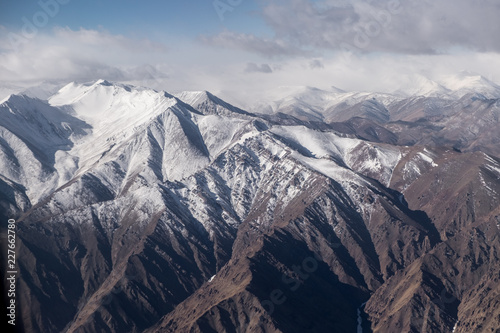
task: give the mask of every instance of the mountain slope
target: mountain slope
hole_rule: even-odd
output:
[[[301,120],[291,116],[266,116],[245,112],[206,92],[182,93],[175,97],[167,93],[99,80],[88,84],[70,83],[46,101],[14,95],[0,105],[0,164],[0,214],[17,220],[19,271],[19,318],[26,331],[41,332],[225,332],[322,332],[327,331],[426,332],[478,332],[497,328],[498,278],[500,227],[500,161],[493,148],[498,136],[480,132],[495,126],[496,101],[467,97],[454,101],[419,96],[402,99],[357,100],[347,110],[359,110],[358,117],[352,118],[335,109],[347,121],[331,123],[321,120]],[[457,129],[478,126],[483,126],[469,138],[461,153],[455,143],[466,135]],[[399,120],[378,119],[384,113]]]
[[[235,116],[237,114],[250,116],[251,114],[243,110],[233,106],[210,93],[206,91],[193,91],[191,92],[187,91],[176,94],[176,97],[194,108],[200,112],[205,115]]]

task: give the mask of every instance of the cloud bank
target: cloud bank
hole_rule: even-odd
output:
[[[57,28],[41,30],[33,37],[18,45],[10,44],[9,33],[23,34],[0,26],[0,85],[33,83],[47,80],[65,82],[104,79],[148,86],[173,92],[184,90],[209,90],[241,106],[257,99],[268,91],[280,86],[313,86],[324,89],[335,86],[345,90],[395,91],[411,82],[413,75],[418,74],[433,79],[467,70],[481,74],[495,82],[500,83],[500,40],[496,35],[500,28],[500,3],[496,0],[420,0],[389,0],[385,1],[367,0],[265,0],[257,15],[265,29],[259,26],[242,31],[222,27],[219,33],[206,34],[190,39],[160,34],[165,38],[145,39],[111,33],[105,30]]]
[[[157,60],[168,53],[168,49],[163,45],[146,40],[136,40],[102,31],[82,29],[76,31],[66,28],[57,28],[51,33],[39,33],[34,38],[28,39],[21,44],[13,45],[9,42],[9,34],[4,31],[0,36],[0,43],[4,48],[0,54],[0,76],[5,81],[27,81],[68,79],[81,80],[90,80],[103,77],[113,80],[120,80],[138,78],[149,75],[164,76],[159,71],[143,61],[147,59],[151,61]]]
[[[274,31],[277,39],[287,41],[295,46],[337,50],[341,50],[349,47],[362,52],[384,52],[408,54],[433,54],[447,52],[451,49],[459,47],[485,52],[500,52],[500,38],[496,35],[500,29],[500,2],[493,0],[480,0],[476,1],[462,0],[392,0],[384,1],[362,0],[343,1],[335,0],[314,1],[304,0],[271,0],[263,9],[262,14],[266,22]]]

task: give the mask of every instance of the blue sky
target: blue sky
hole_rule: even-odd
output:
[[[40,0],[49,8],[54,8],[54,2],[59,8],[42,30],[49,30],[57,26],[68,27],[74,30],[82,28],[89,29],[103,29],[112,33],[162,40],[161,34],[174,34],[192,38],[201,34],[214,33],[226,29],[243,32],[253,32],[266,29],[260,16],[258,1],[242,1],[236,6],[229,5],[229,2],[220,1],[228,7],[221,6],[219,12],[215,7],[214,2],[209,0],[148,0],[144,1],[134,0],[71,0],[66,3],[47,0]],[[13,30],[19,30],[24,26],[23,16],[33,22],[33,16],[40,11],[51,12],[43,9],[37,0],[3,0],[0,9],[0,21],[3,26]]]
[[[481,6],[470,0],[390,0],[380,1],[358,0],[128,0],[1,0],[0,5],[0,85],[29,86],[45,81],[60,82],[97,80],[101,78],[150,86],[171,92],[205,89],[242,104],[280,86],[313,86],[324,89],[334,86],[347,90],[394,91],[415,81],[415,75],[435,79],[464,70],[478,73],[498,83],[500,79],[500,40],[497,35],[500,30],[500,3],[496,0],[481,0]],[[215,2],[223,13],[216,11]]]

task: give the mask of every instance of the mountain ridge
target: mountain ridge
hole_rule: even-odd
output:
[[[431,97],[389,98],[374,102],[373,95],[351,95],[353,103],[335,108],[328,117],[301,119],[292,113],[261,114],[240,109],[207,92],[175,94],[100,80],[89,84],[68,84],[46,101],[25,96],[15,96],[0,105],[0,216],[17,219],[20,280],[19,285],[19,317],[27,331],[194,332],[235,331],[275,332],[355,331],[358,327],[375,332],[444,332],[473,332],[498,327],[498,297],[486,291],[484,282],[494,291],[499,282],[495,275],[500,256],[500,154],[497,148],[500,101],[466,95],[454,100]],[[53,151],[54,160],[37,158],[38,151]],[[40,140],[45,132],[50,140]]]

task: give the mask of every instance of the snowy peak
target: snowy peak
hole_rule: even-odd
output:
[[[441,83],[452,92],[452,95],[459,98],[467,94],[473,93],[476,94],[480,94],[487,98],[491,98],[493,99],[500,98],[500,86],[480,75],[471,73],[464,71],[456,75],[451,76],[446,78]]]
[[[80,84],[76,83],[71,83],[59,90],[56,94],[49,98],[49,103],[54,106],[59,106],[71,113],[75,114],[91,124],[95,129],[108,129],[112,127],[123,131],[140,123],[146,122],[167,109],[178,103],[177,99],[167,93],[145,88],[119,84],[111,83],[105,80],[99,80],[93,83]]]
[[[67,84],[49,98],[50,104],[56,106],[74,104],[88,96],[99,95],[101,96],[94,96],[94,98],[103,98],[107,96],[116,99],[123,97],[124,95],[131,94],[135,97],[140,94],[149,95],[163,95],[168,98],[174,98],[167,93],[158,91],[151,89],[137,86],[133,86],[117,83],[112,83],[106,80],[101,79],[94,82],[86,83],[78,83],[74,82]]]
[[[207,91],[185,91],[174,95],[178,98],[178,99],[194,108],[196,110],[200,112],[205,115],[215,115],[226,116],[245,115],[250,116],[251,114],[228,103]]]
[[[265,114],[276,113],[283,113],[304,121],[339,122],[348,120],[354,117],[362,117],[379,122],[386,122],[392,119],[394,110],[398,110],[403,105],[412,104],[419,101],[427,112],[436,112],[439,105],[457,102],[464,96],[473,94],[477,99],[500,99],[500,86],[481,76],[466,72],[462,72],[457,75],[436,81],[421,75],[414,75],[394,93],[354,92],[346,92],[333,87],[329,91],[307,86],[291,87],[282,87],[269,91],[265,97],[250,108],[252,112]]]
[[[199,115],[195,110],[171,95],[162,91],[113,83],[105,80],[99,80],[92,83],[82,84],[72,83],[64,87],[55,95],[49,99],[50,104],[77,116],[92,125],[92,132],[83,140],[78,141],[71,153],[81,159],[79,174],[98,164],[105,165],[115,159],[121,159],[126,162],[123,168],[130,171],[143,169],[145,163],[153,166],[152,170],[161,179],[175,179],[184,177],[189,170],[180,170],[176,165],[191,165],[195,169],[207,163],[209,154],[192,116]]]
[[[343,90],[333,87],[329,90],[324,90],[308,86],[282,86],[268,92],[266,97],[261,101],[252,107],[251,110],[257,113],[282,113],[290,115],[302,120],[306,120],[322,121],[324,117],[321,111],[326,109],[329,105],[334,104],[346,93]]]
[[[408,96],[413,96],[436,97],[447,98],[452,91],[441,84],[426,77],[421,75],[417,75],[413,77],[410,83],[396,92],[397,93],[402,93]]]
[[[199,104],[208,99],[209,99],[207,91],[184,91],[182,92],[174,95],[176,97],[184,102],[189,105],[194,106]]]
[[[468,94],[478,94],[488,98],[500,98],[500,86],[480,75],[465,71],[463,71],[455,75],[446,77],[436,81],[430,79],[421,75],[417,75],[413,76],[411,82],[399,89],[396,93],[401,93],[409,97],[417,96],[442,98],[447,99],[455,99],[460,98]]]
[[[99,79],[99,81],[98,79],[94,85],[110,86],[114,85],[108,81],[103,79]]]
[[[339,97],[337,96],[346,92],[333,86],[331,91],[319,89],[314,87],[306,86],[298,86],[296,87],[281,87],[272,93],[273,97],[270,97],[278,104],[278,108],[290,105],[296,103],[301,103],[320,108],[324,107]]]
[[[378,121],[387,121],[389,116],[385,105],[402,98],[399,96],[379,93],[357,92],[346,92],[337,88],[333,87],[329,90],[322,90],[315,87],[281,87],[269,94],[270,102],[263,102],[257,105],[252,109],[257,113],[282,113],[287,114],[304,121],[316,121],[337,122],[347,120],[353,117],[361,116],[366,114]]]

